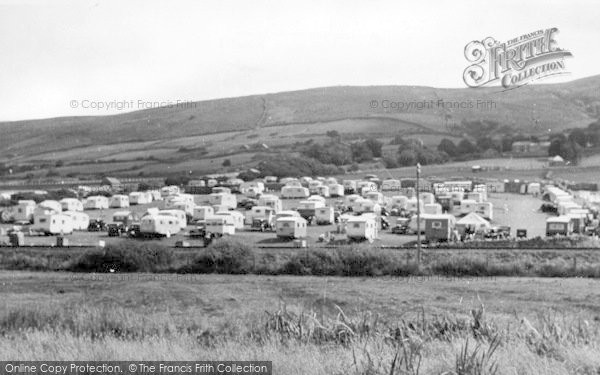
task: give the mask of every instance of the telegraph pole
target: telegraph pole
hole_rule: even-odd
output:
[[[420,217],[420,208],[419,185],[419,181],[420,177],[421,167],[420,163],[417,163],[416,168],[416,187],[417,209],[417,269],[420,270],[421,262],[421,238]]]

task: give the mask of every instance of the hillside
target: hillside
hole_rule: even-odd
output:
[[[566,83],[528,86],[504,92],[498,88],[462,89],[443,89],[403,86],[333,87],[199,102],[184,109],[160,108],[109,116],[71,117],[0,123],[0,162],[23,163],[59,160],[65,163],[64,173],[77,172],[88,162],[94,164],[103,172],[153,170],[176,164],[186,170],[202,163],[207,164],[218,162],[218,156],[236,157],[242,162],[252,156],[240,154],[249,145],[265,143],[270,147],[282,147],[302,139],[323,137],[326,131],[334,130],[354,138],[371,135],[381,138],[389,138],[396,134],[419,135],[435,143],[440,137],[449,135],[446,120],[455,125],[464,120],[471,121],[484,120],[493,121],[511,131],[529,134],[545,134],[569,128],[586,126],[600,116],[600,75]],[[390,102],[414,102],[409,110],[382,108],[386,100]],[[486,108],[477,108],[478,101],[496,103]],[[473,108],[458,108],[456,103],[473,103]],[[416,103],[432,103],[417,109]],[[103,167],[97,165],[99,161],[110,164]],[[378,108],[370,106],[375,100]],[[78,168],[66,168],[70,164]]]

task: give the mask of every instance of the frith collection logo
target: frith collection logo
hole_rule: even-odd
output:
[[[558,28],[550,28],[529,33],[502,43],[491,37],[486,38],[481,41],[473,41],[466,45],[464,52],[466,59],[473,64],[466,68],[463,74],[463,79],[468,87],[478,87],[498,81],[506,89],[515,88],[543,78],[567,73],[564,60],[573,55],[569,51],[558,47],[555,37],[558,32]]]

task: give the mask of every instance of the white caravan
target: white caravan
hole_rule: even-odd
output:
[[[206,231],[210,233],[216,233],[222,235],[235,235],[235,225],[233,217],[228,215],[216,215],[206,219]]]
[[[225,206],[229,209],[235,209],[237,206],[237,199],[235,195],[230,193],[210,193],[209,196],[209,201],[210,205],[215,206]]]
[[[83,204],[79,199],[73,198],[64,198],[60,200],[60,203],[63,211],[78,211],[80,212],[84,210]]]
[[[33,225],[31,230],[34,232],[42,233],[46,235],[71,234],[73,231],[73,221],[71,217],[65,214],[61,213],[52,212],[45,215],[39,215],[35,216]]]
[[[130,205],[138,205],[147,204],[151,203],[153,198],[151,193],[149,192],[131,192],[129,195],[129,199]]]
[[[213,216],[227,216],[231,217],[234,224],[235,229],[243,229],[244,227],[244,216],[241,212],[237,211],[219,211]]]
[[[356,241],[367,240],[372,243],[377,237],[378,233],[377,225],[376,221],[374,217],[370,215],[361,215],[359,216],[353,216],[349,218],[346,222],[346,234],[348,239]]]
[[[177,218],[178,224],[180,225],[180,229],[185,229],[187,225],[187,217],[185,212],[181,210],[175,209],[169,209],[167,210],[161,210],[159,211],[159,215],[171,216]]]
[[[301,186],[284,186],[281,191],[281,197],[284,198],[289,198],[294,199],[305,198],[309,197],[310,194],[309,189]]]
[[[307,236],[307,221],[301,217],[287,216],[289,217],[282,217],[276,220],[276,233],[277,237],[281,238],[290,239],[294,239],[303,238]]]
[[[79,211],[66,211],[62,213],[68,216],[72,219],[73,230],[86,230],[88,229],[90,218],[89,220],[89,215],[83,212]]]
[[[109,207],[109,202],[107,197],[103,196],[91,196],[86,198],[84,205],[85,210],[86,209],[108,209]]]
[[[127,195],[123,195],[117,194],[118,195],[113,195],[110,199],[109,207],[113,208],[124,208],[129,207],[129,198]]]
[[[157,236],[164,236],[169,237],[174,234],[178,233],[181,229],[180,219],[174,216],[160,213],[152,213],[154,214],[149,214],[142,217],[140,225],[140,232],[143,234]]]
[[[276,195],[266,194],[265,194],[260,196],[257,203],[258,206],[264,206],[271,207],[275,212],[276,213],[282,210],[283,209],[283,205],[281,200]]]

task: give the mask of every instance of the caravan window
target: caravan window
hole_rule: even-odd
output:
[[[433,221],[432,224],[432,228],[434,229],[438,229],[442,228],[442,222],[440,221]]]
[[[549,222],[548,229],[553,230],[564,230],[564,224],[562,223],[550,223]]]
[[[18,210],[18,213],[22,213],[22,209],[20,207]]]
[[[44,218],[40,218],[39,221],[39,223],[45,223],[46,221],[46,219]]]
[[[353,228],[360,228],[360,224],[358,223],[354,223],[353,226]]]
[[[282,227],[288,228],[289,227],[289,223],[284,223],[283,222]]]
[[[171,221],[169,221],[169,224],[173,224],[173,222]]]
[[[56,222],[56,220],[54,219],[52,219],[52,223],[55,224]]]

